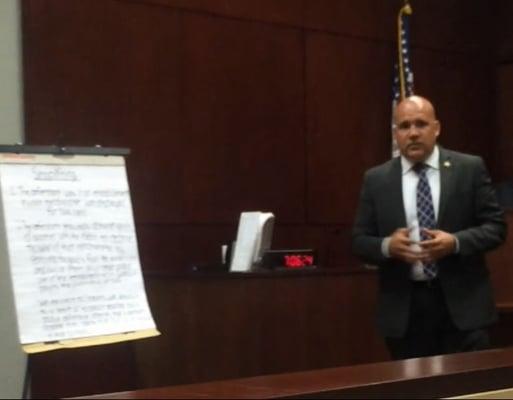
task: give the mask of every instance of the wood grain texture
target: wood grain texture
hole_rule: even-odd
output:
[[[370,399],[392,398],[396,399],[427,398],[444,398],[472,394],[474,398],[502,398],[511,392],[511,379],[513,379],[513,355],[511,349],[475,352],[360,365],[291,373],[186,385],[171,386],[128,392],[103,394],[85,397],[91,399],[102,399],[187,398],[239,398],[324,398],[337,399],[341,398]],[[505,393],[484,393],[502,389]]]
[[[148,282],[147,290],[162,336],[125,347],[101,347],[88,352],[72,351],[37,357],[36,394],[73,395],[138,387],[219,379],[382,360],[387,356],[372,324],[376,285],[374,274],[356,274],[362,264],[350,254],[350,231],[364,169],[389,159],[391,75],[395,48],[395,17],[400,1],[300,0],[23,0],[23,65],[26,136],[28,144],[95,145],[131,147],[132,152],[127,161],[142,267],[147,272],[165,274]],[[455,0],[412,1],[412,62],[417,93],[433,98],[442,124],[441,144],[483,156],[495,177],[511,178],[509,116],[511,106],[509,66],[500,69],[495,82],[496,56],[507,61],[509,29],[503,22],[497,48],[493,38],[497,12],[506,21],[513,19],[506,1],[493,8],[490,2]],[[194,265],[218,264],[221,245],[235,239],[239,212],[249,210],[273,211],[277,217],[273,248],[315,248],[327,275],[287,278],[276,276],[245,279],[226,277],[192,279],[186,276]],[[509,265],[512,243],[489,255],[498,301],[513,303]],[[81,364],[83,374],[69,375]],[[96,374],[117,375],[104,381]]]
[[[496,70],[496,126],[497,130],[494,139],[494,153],[496,156],[496,178],[500,181],[513,181],[513,116],[511,112],[513,105],[513,64],[507,64],[499,65]]]
[[[301,26],[303,19],[303,2],[306,0],[261,0],[257,1],[223,0],[123,0],[139,3],[145,3],[149,5],[156,5],[181,10],[185,12],[209,14],[227,18],[252,20],[277,24],[286,24],[290,25]]]
[[[328,274],[319,273],[252,276],[241,274],[231,277],[210,275],[197,279],[156,276],[147,280],[150,303],[163,336],[135,343],[135,350],[141,378],[140,387],[149,387],[256,375],[364,362],[387,358],[384,346],[373,327],[373,311],[376,293],[374,277],[366,273],[347,275],[333,272]],[[357,325],[359,334],[353,331]],[[354,352],[356,346],[361,350]]]
[[[376,100],[389,97],[392,72],[392,49],[386,44],[347,39],[323,34],[312,33],[307,36],[307,91],[308,149],[308,213],[309,222],[329,224],[334,223],[351,225],[356,207],[362,177],[364,170],[389,158],[390,140],[390,103]]]

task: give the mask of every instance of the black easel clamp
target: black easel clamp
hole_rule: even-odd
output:
[[[82,146],[62,146],[52,145],[46,146],[32,145],[16,144],[14,145],[0,145],[0,153],[31,154],[42,154],[65,155],[94,155],[117,156],[125,156],[131,153],[129,148],[104,147],[97,145],[92,147]]]

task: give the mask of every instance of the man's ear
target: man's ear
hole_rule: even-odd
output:
[[[441,130],[441,125],[439,121],[437,120],[435,122],[436,132],[435,134],[437,138],[440,134]]]

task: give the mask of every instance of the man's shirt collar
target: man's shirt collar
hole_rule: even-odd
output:
[[[438,147],[439,146],[435,146],[432,152],[428,158],[423,162],[431,168],[433,168],[437,170],[439,169],[439,163],[440,153]],[[402,173],[403,175],[407,173],[413,168],[414,164],[406,158],[405,157],[401,155],[401,159]]]

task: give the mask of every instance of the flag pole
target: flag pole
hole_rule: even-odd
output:
[[[400,85],[400,100],[404,99],[406,96],[404,73],[403,48],[402,35],[403,24],[402,19],[402,15],[412,15],[412,9],[410,5],[408,0],[404,0],[403,6],[400,10],[398,14],[397,20],[398,44],[398,62]]]

